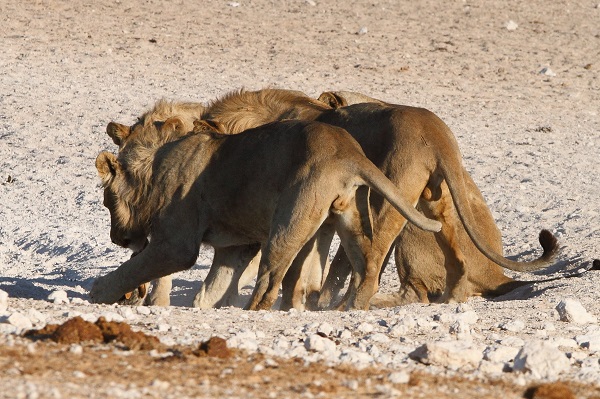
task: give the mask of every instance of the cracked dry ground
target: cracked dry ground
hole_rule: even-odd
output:
[[[14,344],[0,346],[0,398],[134,398],[138,397],[183,398],[189,397],[240,398],[345,398],[368,397],[509,399],[516,398],[553,399],[590,398],[600,399],[600,388],[570,382],[525,386],[518,386],[506,381],[474,381],[460,377],[444,377],[412,372],[407,383],[393,383],[388,376],[394,371],[380,368],[357,369],[352,367],[309,364],[300,359],[276,359],[227,348],[225,340],[214,338],[196,347],[166,347],[154,337],[138,332],[133,332],[126,323],[107,322],[101,319],[95,324],[72,319],[59,326],[48,326],[43,329],[31,331],[16,339]]]

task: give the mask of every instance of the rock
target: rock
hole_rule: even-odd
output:
[[[9,297],[8,293],[2,290],[0,290],[0,312],[6,311],[8,307],[8,297]]]
[[[600,332],[595,334],[589,334],[577,336],[575,338],[576,343],[592,352],[600,351]]]
[[[304,343],[306,350],[321,353],[334,354],[336,349],[336,344],[332,341],[317,334],[314,334],[309,336],[305,339]]]
[[[358,30],[357,34],[360,35],[366,35],[364,34],[368,33],[368,28],[366,27],[362,27]]]
[[[249,352],[256,352],[258,349],[258,343],[256,338],[256,334],[250,330],[242,330],[236,334],[232,337],[227,340],[227,344],[232,347],[245,350]]]
[[[511,337],[513,336],[509,337],[508,337],[501,339],[499,343],[503,345],[514,347],[522,347],[525,343],[523,339],[516,337]]]
[[[135,308],[136,312],[141,315],[146,315],[146,316],[151,314],[151,310],[148,307],[144,306],[139,306]]]
[[[518,28],[518,24],[515,22],[511,20],[509,20],[506,24],[505,26],[507,30],[512,31],[516,30]]]
[[[477,366],[482,359],[482,349],[473,345],[469,342],[457,341],[440,341],[436,342],[429,342],[419,347],[408,355],[410,358],[421,362],[428,365],[436,365],[446,367],[453,369],[460,369],[465,367],[469,367],[473,368]]]
[[[500,345],[497,346],[488,347],[484,350],[483,354],[483,358],[491,362],[501,362],[505,363],[513,360],[519,352],[519,348],[512,347]]]
[[[370,341],[380,343],[386,343],[390,342],[390,338],[385,334],[383,333],[377,333],[370,335],[368,338]]]
[[[578,324],[582,324],[593,323],[597,322],[597,318],[587,312],[587,311],[580,302],[574,299],[565,299],[560,301],[556,308],[560,316],[560,320],[566,322],[570,322]]]
[[[310,5],[311,6],[316,6],[317,3],[315,1],[311,0],[305,0],[306,4]]]
[[[52,302],[55,304],[68,304],[69,302],[68,296],[66,291],[62,290],[56,290],[51,293],[47,296],[48,301]]]
[[[328,323],[325,322],[325,323],[320,324],[317,328],[317,333],[319,333],[329,336],[331,335],[333,331],[333,327]]]
[[[552,71],[549,67],[545,67],[541,69],[539,73],[543,75],[549,76],[552,77],[556,76],[556,73]]]
[[[373,362],[373,357],[366,353],[350,349],[346,349],[341,352],[340,361],[350,363],[359,368],[366,367],[369,363]]]
[[[410,379],[410,374],[407,372],[403,371],[399,371],[397,372],[393,372],[389,374],[388,379],[391,383],[396,384],[404,384],[408,383]]]
[[[375,328],[372,324],[364,322],[357,326],[357,330],[362,333],[367,334],[373,332]]]
[[[502,323],[498,326],[503,330],[513,332],[518,332],[522,331],[525,327],[525,323],[521,320],[517,319]]]
[[[11,325],[15,327],[19,330],[28,330],[33,328],[33,324],[29,318],[18,312],[14,312],[6,318],[6,322]]]
[[[554,379],[560,376],[561,373],[570,367],[570,362],[566,355],[555,346],[547,341],[533,341],[525,344],[515,358],[513,370],[517,372],[530,373],[534,378],[541,379]]]

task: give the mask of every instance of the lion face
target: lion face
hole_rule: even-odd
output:
[[[103,204],[109,211],[111,218],[111,228],[110,233],[111,241],[120,246],[136,251],[141,251],[144,247],[147,238],[149,234],[149,229],[147,223],[143,223],[137,215],[136,208],[132,195],[135,191],[128,183],[124,171],[119,162],[113,154],[107,152],[103,152],[96,158],[96,167],[102,180],[104,191],[104,199]]]

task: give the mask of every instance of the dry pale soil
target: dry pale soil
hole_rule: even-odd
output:
[[[512,276],[524,280],[538,280],[587,267],[600,256],[599,158],[600,150],[600,5],[598,0],[550,1],[424,0],[418,1],[270,0],[71,0],[1,0],[0,11],[0,290],[9,295],[5,308],[0,307],[0,398],[275,397],[546,398],[600,398],[600,272],[591,271],[579,277],[530,284],[495,300],[471,299],[465,304],[420,304],[363,312],[246,312],[237,307],[205,310],[191,309],[191,302],[212,261],[211,248],[202,248],[195,267],[176,275],[170,308],[139,308],[89,304],[87,294],[94,279],[122,264],[131,254],[109,242],[109,214],[102,206],[102,192],[93,162],[100,151],[117,151],[104,129],[110,120],[128,124],[161,98],[207,102],[234,89],[294,88],[314,97],[327,90],[358,91],[390,102],[425,107],[439,115],[456,134],[466,167],[486,199],[503,236],[505,255],[518,260],[536,256],[538,230],[548,228],[559,238],[562,248],[557,265],[538,273]],[[149,337],[89,340],[77,335],[68,343],[55,342],[54,333],[24,337],[23,332],[62,325],[78,316],[92,324],[101,316],[160,339],[160,346],[149,348],[137,341],[156,342]],[[546,375],[513,371],[513,354],[535,341],[551,344],[564,365],[559,372]],[[425,364],[409,356],[416,348],[433,343],[463,345],[466,352],[449,363]],[[555,307],[566,298],[579,302],[591,318],[585,323],[562,322]],[[380,290],[393,293],[399,286],[393,265],[388,266]],[[328,353],[304,344],[316,335],[335,344]],[[484,358],[483,350],[501,350],[507,355],[499,362]],[[218,351],[201,344],[215,337],[224,339]],[[57,290],[67,293],[67,302],[49,299]]]

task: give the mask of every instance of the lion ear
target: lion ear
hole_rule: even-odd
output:
[[[107,126],[106,130],[108,135],[112,138],[113,142],[117,145],[120,146],[123,141],[130,135],[131,129],[129,126],[124,125],[114,122],[110,122]]]
[[[318,97],[318,101],[320,101],[324,103],[334,109],[336,109],[347,105],[347,103],[344,98],[338,95],[337,93],[333,92],[324,92]]]
[[[117,159],[114,154],[104,151],[96,157],[95,165],[102,180],[105,183],[117,175],[121,168],[119,163]]]
[[[178,135],[182,135],[186,133],[184,124],[182,120],[178,117],[171,117],[164,122],[160,128],[161,132],[165,134],[170,134],[175,133]]]
[[[225,126],[218,122],[213,120],[200,119],[194,121],[194,130],[193,128],[194,133],[198,133],[215,132],[225,134]]]

